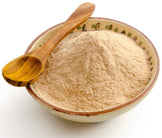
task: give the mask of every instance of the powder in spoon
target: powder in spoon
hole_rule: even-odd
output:
[[[70,34],[59,43],[53,51],[49,57],[46,65],[45,69],[38,80],[33,84],[37,95],[49,103],[58,107],[74,111],[98,111],[104,109],[110,108],[127,102],[136,96],[144,89],[148,82],[149,74],[149,66],[147,62],[147,57],[143,50],[139,47],[138,47],[134,41],[125,35],[106,30],[101,31],[75,32]]]

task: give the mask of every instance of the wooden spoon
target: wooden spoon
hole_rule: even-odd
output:
[[[5,80],[12,85],[17,86],[26,86],[36,81],[39,77],[41,73],[44,69],[45,65],[49,55],[56,45],[67,35],[75,28],[89,18],[93,12],[95,8],[95,5],[87,2],[88,3],[84,3],[78,7],[66,21],[62,25],[55,33],[45,44],[38,48],[30,52],[15,59],[10,62],[3,68],[2,73]]]

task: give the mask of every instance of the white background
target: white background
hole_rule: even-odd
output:
[[[2,75],[0,75],[0,138],[147,138],[161,138],[162,136],[162,92],[162,86],[161,84],[162,78],[161,74],[155,86],[149,95],[136,107],[132,110],[122,115],[108,121],[100,123],[88,124],[75,123],[57,118],[45,110],[30,96],[25,88],[18,88],[10,85],[4,81]],[[28,0],[25,1],[21,0],[0,0],[0,70],[2,70],[3,66],[12,59],[24,53],[25,50],[35,37],[48,28],[66,20],[69,15],[82,3],[86,0]],[[162,9],[160,0],[138,0],[134,1],[126,0],[104,0],[106,1],[98,0],[88,0],[91,2],[95,3],[96,7],[93,17],[107,17],[127,23],[141,31],[152,41],[156,48],[162,60],[162,22],[161,17]]]

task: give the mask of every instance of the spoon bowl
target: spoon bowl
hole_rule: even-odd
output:
[[[3,68],[2,72],[4,77],[7,82],[15,86],[26,86],[39,78],[40,73],[43,71],[44,67],[41,61],[35,57],[30,56],[26,55],[24,55],[15,59],[10,62]],[[9,78],[11,79],[8,79]]]

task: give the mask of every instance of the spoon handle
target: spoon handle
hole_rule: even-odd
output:
[[[36,49],[30,53],[28,54],[35,57],[41,60],[39,61],[42,61],[42,64],[45,64],[49,55],[56,45],[68,34],[75,28],[82,23],[88,19],[93,12],[95,8],[95,5],[91,3],[87,2],[79,6],[72,14],[62,25],[59,29],[57,29],[53,36],[43,45],[40,48]]]

